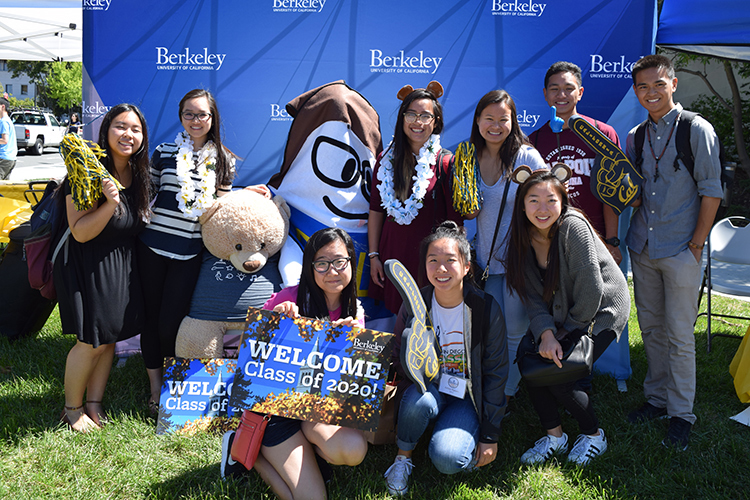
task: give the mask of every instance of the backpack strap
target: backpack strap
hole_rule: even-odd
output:
[[[636,128],[634,140],[635,152],[635,164],[634,166],[638,173],[642,175],[643,153],[643,149],[645,138],[646,128],[648,125],[648,119],[639,124],[637,128]]]
[[[679,114],[675,140],[675,145],[677,153],[674,163],[675,172],[679,169],[679,165],[678,160],[681,160],[692,177],[694,170],[694,155],[692,151],[690,140],[690,131],[693,119],[700,114],[684,110]]]
[[[68,237],[70,236],[71,232],[70,227],[67,227],[60,240],[57,244],[51,258],[51,262],[54,263],[59,253],[63,246],[67,246]],[[67,256],[66,261],[67,263]]]
[[[444,185],[444,183],[449,183],[451,176],[443,176],[443,170],[450,173],[450,163],[452,156],[447,150],[441,148],[437,156],[436,161],[437,178],[435,187],[433,190],[433,199],[435,203],[435,219],[433,227],[434,228],[445,220],[447,216],[445,205],[445,191],[451,193],[450,185]]]

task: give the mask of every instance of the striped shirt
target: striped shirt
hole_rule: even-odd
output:
[[[180,185],[176,173],[176,157],[178,149],[174,143],[163,143],[157,147],[151,159],[151,172],[153,188],[156,193],[151,221],[140,235],[140,239],[157,254],[177,260],[187,260],[199,254],[203,246],[198,218],[185,216],[179,208],[176,196],[180,191]],[[197,169],[192,169],[191,176],[196,197],[200,194],[200,178],[197,174]],[[231,190],[231,184],[217,189],[219,196]],[[234,167],[232,162],[230,180],[234,175]],[[195,164],[198,156],[196,151],[193,158]]]

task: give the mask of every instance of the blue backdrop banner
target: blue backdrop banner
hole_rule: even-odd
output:
[[[341,79],[364,96],[379,113],[383,145],[387,145],[392,137],[399,102],[395,96],[402,86],[425,87],[432,79],[443,83],[445,125],[440,144],[450,149],[469,137],[475,104],[488,91],[502,87],[515,99],[520,126],[527,135],[544,124],[550,112],[542,94],[545,72],[552,63],[565,59],[582,67],[585,93],[577,111],[614,126],[623,141],[627,132],[646,117],[632,90],[630,69],[641,56],[653,53],[656,30],[656,0],[581,0],[575,3],[545,0],[387,0],[371,1],[349,0],[111,0],[84,3],[84,122],[93,124],[84,129],[88,139],[97,137],[99,120],[109,107],[124,101],[140,105],[148,121],[151,149],[161,142],[172,142],[181,129],[177,103],[187,91],[202,86],[217,95],[226,145],[243,159],[237,163],[236,186],[267,182],[280,168],[292,119],[285,109],[287,102],[311,89]],[[620,378],[630,375],[626,341],[613,348],[624,361],[619,365],[607,363],[608,372]]]
[[[622,136],[644,116],[631,92],[630,67],[640,57],[652,52],[655,33],[655,0],[580,0],[573,9],[568,2],[524,0],[381,0],[377,2],[354,0],[146,0],[114,0],[84,4],[84,122],[94,120],[119,101],[139,104],[148,120],[152,146],[172,140],[181,128],[176,107],[186,91],[202,86],[216,93],[221,110],[226,145],[244,159],[238,163],[237,185],[266,182],[279,168],[291,119],[284,109],[287,102],[307,90],[341,78],[365,96],[379,112],[384,145],[389,142],[394,129],[398,90],[405,84],[423,88],[432,79],[440,81],[447,91],[442,99],[446,121],[442,143],[449,148],[468,138],[474,108],[479,98],[489,90],[503,87],[514,97],[523,131],[529,133],[545,123],[549,112],[542,94],[544,72],[555,60],[573,61],[583,69],[585,94],[578,111],[613,125]],[[85,130],[95,138],[98,120]]]

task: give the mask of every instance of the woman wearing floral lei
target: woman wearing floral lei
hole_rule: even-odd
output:
[[[441,148],[439,135],[443,127],[442,107],[437,100],[443,93],[443,87],[433,80],[425,89],[414,89],[409,85],[402,88],[397,96],[401,101],[393,140],[381,155],[374,171],[368,223],[368,236],[371,279],[372,283],[369,289],[370,297],[383,300],[390,311],[397,315],[402,302],[399,293],[385,277],[382,263],[395,257],[416,277],[419,267],[419,243],[436,226],[449,219],[462,226],[462,219],[453,208],[451,199],[449,162],[452,156],[450,151]]]
[[[529,325],[529,319],[522,301],[507,285],[505,268],[502,261],[506,253],[508,235],[518,186],[510,180],[514,168],[520,165],[527,165],[532,170],[544,168],[545,164],[539,153],[530,145],[517,120],[516,106],[511,96],[504,90],[493,90],[484,95],[476,106],[469,143],[459,144],[455,159],[455,170],[465,169],[474,172],[477,192],[472,198],[481,202],[481,209],[464,215],[468,220],[477,217],[476,258],[479,269],[488,274],[485,289],[500,305],[506,325],[508,349],[514,357],[518,346]],[[517,364],[511,363],[505,393],[508,400],[516,394],[521,377]],[[459,178],[454,181],[455,191],[469,183]],[[501,219],[498,226],[498,220],[504,197],[505,201]]]
[[[205,89],[194,89],[187,93],[179,103],[179,118],[184,129],[178,133],[174,143],[165,143],[158,145],[151,159],[151,171],[155,196],[152,220],[141,234],[138,249],[138,256],[146,308],[146,326],[141,336],[141,346],[150,382],[149,406],[153,414],[157,410],[161,387],[163,358],[175,355],[175,341],[180,323],[187,314],[201,264],[202,242],[198,217],[210,207],[216,198],[231,191],[236,157],[221,141],[219,110],[213,95]],[[267,195],[266,186],[254,186],[255,190]]]

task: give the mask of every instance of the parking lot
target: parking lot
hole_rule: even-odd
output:
[[[18,151],[16,164],[8,180],[16,182],[36,179],[55,178],[60,178],[64,176],[66,172],[63,160],[57,147],[46,147],[42,156],[37,156],[28,153],[23,149]]]

